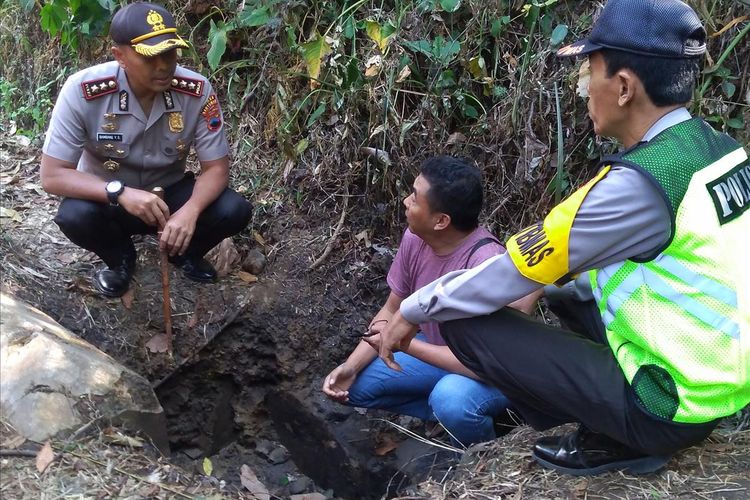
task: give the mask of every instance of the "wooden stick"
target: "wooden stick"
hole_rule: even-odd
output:
[[[172,341],[173,335],[172,328],[171,307],[170,292],[169,273],[168,254],[166,250],[160,250],[160,270],[162,283],[163,301],[163,311],[165,330],[167,338],[167,347],[170,357],[173,351],[173,346]],[[154,187],[151,191],[155,194],[162,200],[164,199],[164,189],[160,187]],[[156,234],[161,235],[161,230]]]

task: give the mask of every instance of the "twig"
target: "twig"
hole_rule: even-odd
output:
[[[322,264],[331,252],[336,241],[343,227],[348,207],[349,198],[348,191],[348,183],[345,189],[347,193],[344,198],[344,203],[340,217],[336,227],[332,236],[323,252],[319,258],[309,266],[308,270],[314,270]]]
[[[39,451],[27,450],[14,450],[0,449],[0,457],[11,457],[15,456],[22,457],[36,457]]]

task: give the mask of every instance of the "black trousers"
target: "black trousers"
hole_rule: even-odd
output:
[[[507,307],[490,315],[441,323],[441,332],[448,346],[461,362],[487,382],[496,386],[510,399],[529,425],[539,431],[570,422],[576,422],[647,454],[664,455],[699,443],[711,433],[719,421],[702,424],[685,424],[664,420],[649,413],[640,405],[608,345],[604,343],[603,326],[597,313],[591,311],[596,305],[591,301],[587,303],[550,304],[553,310],[558,309],[573,320],[580,332],[548,326]]]
[[[131,236],[135,234],[155,234],[157,228],[130,214],[121,207],[91,201],[65,197],[61,203],[54,221],[65,235],[75,244],[97,254],[108,266],[113,267],[122,263],[123,259],[136,255]],[[192,257],[201,257],[225,238],[238,233],[248,225],[252,212],[252,205],[237,193],[227,188],[217,199],[202,212],[198,218],[194,234],[185,255]],[[192,174],[188,174],[180,181],[166,188],[164,199],[172,214],[186,203],[192,194],[195,180]]]

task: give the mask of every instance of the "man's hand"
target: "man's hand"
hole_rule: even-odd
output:
[[[354,369],[343,363],[337,367],[326,376],[324,380],[322,389],[325,395],[335,401],[342,403],[348,401],[348,390],[355,381],[357,374]]]
[[[167,251],[170,256],[181,255],[186,251],[193,236],[199,214],[186,204],[170,217],[163,229],[159,244],[161,249]]]
[[[394,360],[393,353],[399,351],[407,351],[411,342],[415,336],[418,330],[418,325],[412,324],[405,320],[398,310],[393,316],[388,324],[380,334],[380,344],[379,355],[386,365],[394,370],[401,371],[401,367]]]
[[[130,187],[126,187],[119,197],[118,202],[127,212],[137,217],[149,225],[163,228],[170,217],[169,209],[165,202],[159,198],[156,194],[146,191]]]

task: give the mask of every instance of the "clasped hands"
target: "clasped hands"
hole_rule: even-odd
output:
[[[187,249],[194,233],[199,213],[191,210],[188,203],[171,215],[167,204],[154,193],[136,188],[126,187],[118,199],[119,204],[129,213],[137,217],[147,224],[159,228],[160,233],[159,244],[160,249],[166,251],[171,256],[182,255]]]

